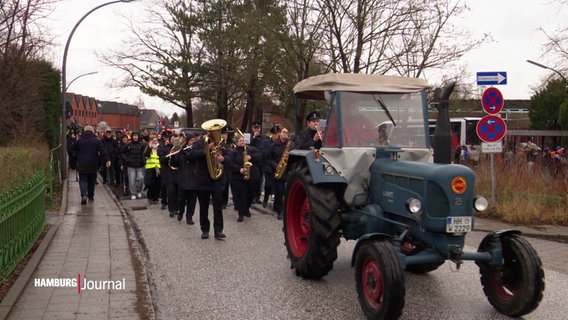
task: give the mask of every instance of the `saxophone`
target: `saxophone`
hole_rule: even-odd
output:
[[[249,180],[250,178],[250,168],[253,164],[250,162],[246,161],[246,158],[248,154],[246,144],[244,144],[243,147],[243,167],[242,165],[243,171],[243,179],[245,180]],[[244,136],[241,131],[237,128],[238,134],[244,137]]]
[[[250,168],[252,165],[252,163],[248,161],[246,161],[247,153],[247,149],[245,144],[243,152],[243,179],[245,180],[249,180],[250,178]]]
[[[277,180],[281,179],[285,171],[286,167],[288,163],[289,154],[291,146],[292,141],[290,140],[289,140],[283,152],[279,162],[275,170],[274,178]]]

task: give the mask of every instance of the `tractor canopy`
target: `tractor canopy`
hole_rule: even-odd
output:
[[[308,78],[298,83],[293,89],[297,100],[327,100],[327,117],[319,124],[324,133],[323,146],[335,148],[352,147],[376,147],[429,148],[429,140],[426,97],[425,90],[429,87],[426,81],[421,79],[379,75],[357,74],[326,74]]]

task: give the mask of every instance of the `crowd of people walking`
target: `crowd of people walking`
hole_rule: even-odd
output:
[[[103,133],[97,134],[92,126],[86,126],[82,131],[74,130],[68,135],[68,152],[70,169],[76,170],[81,192],[81,205],[95,201],[94,191],[98,173],[104,183],[115,188],[121,188],[124,196],[134,200],[146,198],[149,205],[160,204],[163,211],[168,210],[169,216],[182,222],[184,215],[187,224],[193,225],[196,207],[199,202],[199,213],[198,217],[202,239],[207,239],[212,228],[214,238],[221,240],[227,238],[223,232],[224,217],[223,212],[229,205],[229,200],[232,196],[232,208],[237,214],[237,222],[242,222],[251,217],[251,205],[257,203],[266,208],[273,199],[272,209],[278,220],[282,219],[284,188],[286,180],[281,161],[294,146],[305,148],[321,145],[321,136],[316,129],[319,118],[319,112],[312,112],[307,116],[308,127],[298,133],[297,141],[292,142],[287,129],[278,124],[271,127],[268,135],[263,133],[261,122],[252,122],[252,132],[248,135],[225,125],[218,132],[205,130],[188,133],[166,130],[159,132],[149,130],[133,131],[105,129]],[[213,208],[212,227],[209,217],[209,205]],[[215,134],[220,134],[220,140],[216,139]]]

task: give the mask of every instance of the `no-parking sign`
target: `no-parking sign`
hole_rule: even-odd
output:
[[[506,124],[502,118],[493,115],[489,115],[482,118],[478,123],[476,129],[478,135],[481,140],[485,142],[496,142],[502,139],[505,134],[507,129]]]
[[[497,88],[493,87],[489,87],[483,92],[481,100],[482,107],[485,112],[491,115],[498,114],[502,109],[504,105],[504,99],[502,93]]]

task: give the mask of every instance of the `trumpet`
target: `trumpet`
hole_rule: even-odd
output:
[[[323,138],[321,133],[322,131],[318,125],[317,124],[315,128],[316,130],[316,135],[320,138],[318,139],[323,141]]]
[[[174,139],[173,147],[171,149],[169,154],[164,157],[169,158],[174,155],[178,153],[182,150],[182,146],[186,143],[186,139],[183,135],[182,136],[176,139]],[[168,164],[171,170],[178,170],[178,167],[172,165],[171,163],[171,159],[169,159]]]

